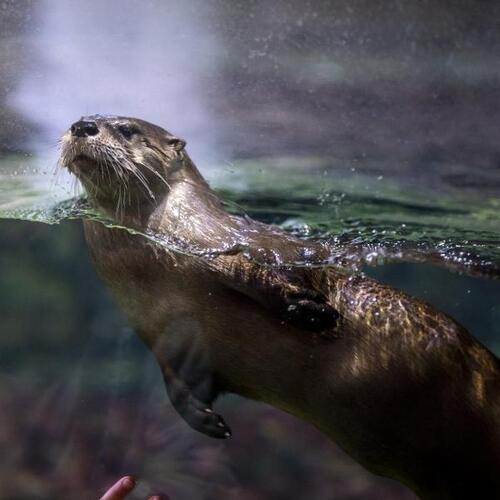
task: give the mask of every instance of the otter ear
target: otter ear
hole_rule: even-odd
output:
[[[183,140],[174,136],[168,136],[167,139],[167,144],[175,150],[178,151],[182,151],[186,145],[186,141]]]

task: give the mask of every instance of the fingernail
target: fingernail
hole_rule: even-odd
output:
[[[128,490],[132,490],[135,486],[135,479],[129,476],[123,480],[122,485]]]

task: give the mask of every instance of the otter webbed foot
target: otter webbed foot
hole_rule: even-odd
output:
[[[205,401],[197,398],[184,382],[179,379],[175,379],[166,381],[168,395],[175,409],[190,427],[212,438],[226,439],[232,436],[231,431],[221,416],[212,410],[212,403],[214,398],[210,401]]]

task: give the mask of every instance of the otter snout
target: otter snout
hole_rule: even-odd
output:
[[[97,135],[99,131],[98,127],[95,121],[85,120],[80,120],[71,125],[70,129],[72,136],[79,137],[85,137]]]

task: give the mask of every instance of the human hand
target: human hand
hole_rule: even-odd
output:
[[[125,476],[119,480],[110,488],[106,492],[99,500],[122,500],[126,498],[128,494],[132,492],[135,487],[136,483],[134,478],[130,476]],[[148,498],[148,500],[168,500],[168,498],[163,495],[155,495]]]

